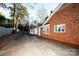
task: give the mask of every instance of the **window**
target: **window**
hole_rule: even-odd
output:
[[[49,23],[48,25],[44,25],[43,30],[43,34],[49,34]]]
[[[54,25],[54,32],[65,32],[65,24],[61,24],[59,25]]]

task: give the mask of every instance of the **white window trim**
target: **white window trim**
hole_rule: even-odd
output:
[[[64,24],[60,24],[58,25],[54,25],[54,32],[59,33],[65,33],[66,31],[66,25]],[[64,25],[65,26],[64,31],[60,31],[60,32],[55,30],[55,27],[58,26],[63,26]]]
[[[46,25],[43,26],[43,34],[50,34],[50,24],[48,24]],[[47,26],[49,27],[49,32],[47,33],[48,32],[44,32],[44,28]]]

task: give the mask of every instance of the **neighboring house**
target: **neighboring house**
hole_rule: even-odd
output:
[[[37,35],[37,25],[33,23],[32,22],[29,26],[30,32],[30,34],[35,35]]]
[[[37,35],[37,28],[32,28],[34,29],[30,29],[30,34],[35,35]]]
[[[51,15],[52,16],[49,16],[47,20],[43,23],[43,25],[37,28],[38,30],[38,35],[43,38],[46,38],[48,40],[54,40],[62,42],[69,44],[72,44],[79,45],[79,3],[62,3],[64,4],[59,4],[59,6],[55,9]]]

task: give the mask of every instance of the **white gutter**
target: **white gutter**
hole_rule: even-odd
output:
[[[42,25],[42,26],[46,24],[55,13],[56,12],[57,12],[64,3],[60,3],[54,10],[50,16],[48,18]]]

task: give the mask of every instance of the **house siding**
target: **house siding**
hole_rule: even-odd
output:
[[[41,37],[46,38],[48,41],[50,39],[59,41],[64,42],[70,43],[74,44],[79,45],[79,4],[77,3],[73,3],[75,4],[71,4],[64,8],[58,11],[49,19],[50,29],[50,34],[41,34]],[[65,32],[63,33],[54,32],[54,25],[59,25],[60,24],[65,24],[66,25],[65,30]],[[41,32],[43,32],[42,29],[41,27]]]

